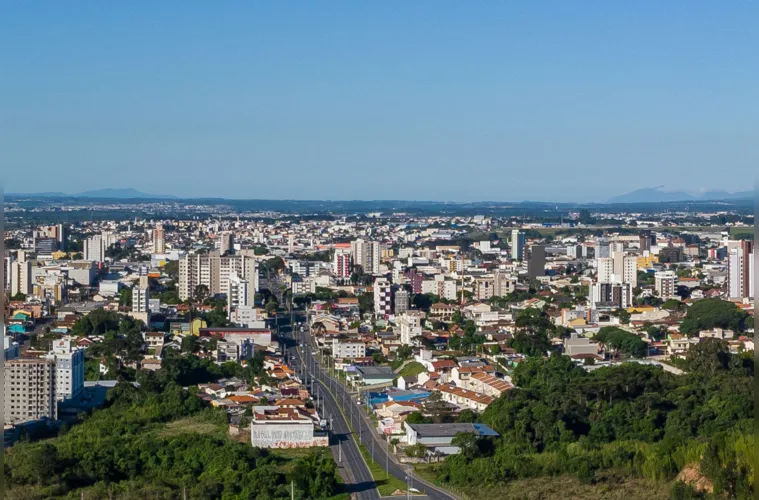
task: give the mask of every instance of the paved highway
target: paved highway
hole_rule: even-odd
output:
[[[338,407],[337,403],[328,393],[322,385],[319,391],[319,409],[323,418],[328,418],[332,427],[330,445],[334,457],[339,467],[343,468],[347,477],[346,489],[358,499],[365,500],[378,500],[380,497],[372,475],[362,457],[355,440],[351,438],[351,432],[349,427]],[[290,366],[298,372],[304,384],[308,385],[314,395],[319,383],[314,376],[313,380],[307,372],[306,365],[307,358],[303,358],[303,352],[299,352],[295,340],[282,331],[286,328],[280,328],[280,336],[289,344],[286,349],[286,359]],[[305,355],[310,357],[310,352]],[[324,397],[325,393],[329,397]]]
[[[356,401],[355,394],[351,393],[340,381],[331,377],[327,371],[322,367],[318,356],[312,355],[317,350],[307,328],[301,333],[296,326],[293,330],[298,347],[299,359],[306,364],[306,377],[312,376],[315,383],[321,387],[319,392],[320,396],[328,396],[321,399],[325,404],[326,413],[337,421],[334,417],[337,413],[337,404],[341,405],[360,441],[366,446],[373,458],[394,476],[402,481],[409,481],[412,488],[425,491],[426,497],[435,500],[452,500],[458,497],[413,475],[413,469],[409,466],[401,464],[387,450],[387,444],[374,429],[374,425],[370,418]],[[415,495],[414,498],[424,498],[424,495]],[[341,425],[347,423],[341,418]],[[363,463],[360,469],[367,469]],[[343,454],[346,448],[345,443],[343,447]]]

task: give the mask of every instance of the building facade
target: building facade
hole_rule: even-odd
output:
[[[55,362],[45,358],[18,358],[6,362],[4,366],[4,416],[6,424],[17,424],[44,418],[53,419],[57,418],[55,388]]]

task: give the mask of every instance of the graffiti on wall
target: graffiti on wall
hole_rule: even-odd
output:
[[[265,425],[251,425],[251,443],[253,447],[272,448],[301,448],[314,446],[313,426],[309,425],[286,425],[288,424],[276,425],[269,424]]]

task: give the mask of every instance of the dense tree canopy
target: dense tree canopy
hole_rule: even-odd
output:
[[[629,357],[640,358],[646,356],[648,344],[635,334],[615,327],[602,327],[595,336],[594,340],[604,345],[607,351],[615,355],[622,354]]]
[[[701,470],[719,491],[729,492],[733,497],[748,498],[753,487],[753,404],[752,393],[753,367],[751,359],[731,355],[723,341],[703,342],[688,358],[690,372],[679,376],[664,372],[660,367],[631,363],[586,372],[564,356],[534,357],[520,363],[514,372],[513,379],[518,388],[508,391],[487,408],[480,420],[501,434],[491,447],[474,448],[464,436],[456,439],[465,451],[462,455],[448,457],[439,469],[441,480],[463,486],[502,483],[513,479],[570,473],[585,481],[592,481],[597,470],[611,469],[658,480],[672,479],[683,466],[701,462]]]
[[[695,302],[689,308],[685,318],[680,327],[681,332],[692,336],[697,335],[699,331],[717,327],[725,329],[730,329],[737,332],[745,330],[745,322],[748,316],[745,312],[736,307],[734,303],[717,299],[704,299]]]
[[[190,390],[183,389],[179,384],[211,381],[219,376],[242,375],[240,364],[232,363],[212,367],[194,356],[168,359],[165,367],[155,373],[139,372],[140,389],[122,382],[108,393],[107,407],[97,411],[53,440],[41,442],[20,442],[5,453],[6,492],[11,487],[11,499],[15,490],[25,498],[79,498],[77,491],[86,491],[86,498],[107,498],[114,494],[121,498],[181,498],[183,490],[189,498],[242,500],[252,498],[289,498],[291,480],[295,485],[296,498],[325,498],[334,495],[337,487],[335,463],[327,451],[317,450],[295,461],[226,438],[227,415],[224,411],[210,408]],[[170,423],[180,424],[190,416],[193,424],[189,428],[166,426]],[[194,429],[217,429],[212,432],[201,432]]]

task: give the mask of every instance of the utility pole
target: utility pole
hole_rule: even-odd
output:
[[[291,481],[291,500],[294,500],[294,481]]]
[[[342,463],[342,441],[339,441],[339,462]]]
[[[385,466],[386,474],[386,480],[389,479],[389,458],[390,452],[389,445],[390,447],[389,439],[389,435],[386,436],[387,441],[386,458],[386,468]]]

